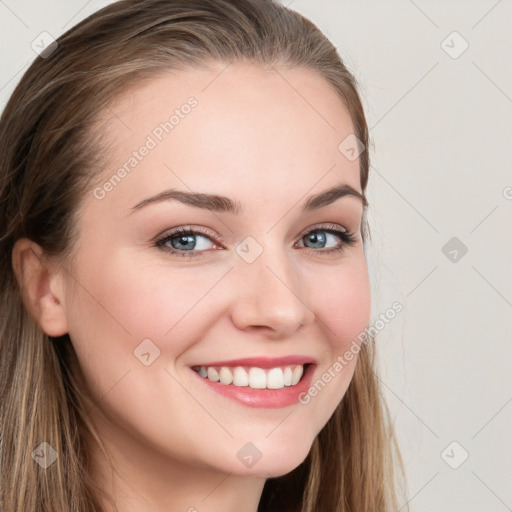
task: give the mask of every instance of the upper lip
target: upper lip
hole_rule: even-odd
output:
[[[315,359],[308,356],[293,355],[289,356],[286,356],[274,358],[268,357],[255,357],[235,359],[201,363],[192,366],[203,366],[207,367],[216,366],[220,367],[225,366],[233,367],[240,366],[244,366],[264,368],[271,368],[296,364],[304,365],[309,363],[312,364],[316,363]]]

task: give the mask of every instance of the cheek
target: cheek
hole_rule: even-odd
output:
[[[310,275],[308,279],[308,288],[306,296],[316,314],[319,318],[319,327],[323,329],[329,343],[327,347],[331,352],[331,356],[335,357],[346,350],[351,344],[353,340],[358,340],[358,336],[366,329],[370,320],[371,306],[371,297],[369,277],[364,255],[361,251],[362,257],[355,257],[344,265],[330,269],[325,269],[314,276]]]
[[[217,267],[189,269],[182,266],[173,268],[132,258],[123,258],[121,253],[116,257],[104,255],[90,258],[80,266],[76,279],[85,286],[76,287],[68,296],[67,311],[70,335],[82,365],[88,368],[92,379],[100,378],[105,388],[120,377],[126,369],[141,366],[139,350],[149,351],[151,360],[157,360],[158,366],[171,367],[176,359],[196,341],[204,329],[208,329],[210,318],[215,318],[215,302],[206,297],[227,269]]]
[[[176,328],[188,315],[192,315],[201,298],[218,279],[216,271],[194,271],[184,268],[172,268],[152,263],[132,261],[127,259],[117,258],[110,261],[103,259],[101,263],[81,274],[81,278],[87,285],[87,293],[81,293],[80,304],[74,303],[73,309],[83,308],[92,314],[105,329],[118,331],[124,337],[129,336],[134,342],[140,338],[152,337],[162,338]]]
[[[197,271],[176,268],[172,270],[146,264],[103,258],[100,264],[81,267],[80,283],[87,283],[87,290],[81,286],[67,300],[70,336],[93,401],[98,405],[93,410],[107,417],[112,425],[122,425],[141,439],[149,440],[163,450],[165,446],[173,455],[186,459],[191,446],[204,436],[204,423],[211,425],[212,420],[194,398],[185,391],[174,375],[174,363],[181,354],[189,349],[208,327],[210,318],[215,318],[214,301],[201,300],[225,272],[226,269]],[[144,364],[144,353],[149,353],[149,365]],[[190,417],[198,418],[198,422],[191,422]],[[171,433],[172,440],[165,438]],[[176,415],[176,410],[185,413]]]
[[[358,258],[343,267],[333,268],[332,272],[328,273],[323,272],[310,287],[308,294],[311,304],[317,315],[325,335],[322,364],[310,387],[300,400],[308,417],[315,418],[313,428],[315,434],[324,426],[345,394],[353,376],[363,335],[370,321],[371,305],[371,296],[369,278],[365,258]]]

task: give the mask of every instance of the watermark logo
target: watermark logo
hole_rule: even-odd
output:
[[[441,48],[453,59],[457,59],[469,48],[469,44],[459,32],[453,30],[441,43]]]
[[[260,460],[262,456],[262,452],[252,443],[248,442],[237,452],[237,456],[239,459],[246,467],[251,468]]]
[[[461,444],[456,441],[452,441],[441,453],[441,458],[453,469],[457,469],[469,458],[469,454],[465,448]]]
[[[40,56],[45,59],[49,57],[58,47],[58,43],[52,35],[45,31],[43,31],[33,40],[31,44],[31,48]]]
[[[141,363],[147,366],[151,365],[160,355],[161,352],[157,345],[149,339],[144,339],[135,349],[133,353]]]
[[[43,469],[47,469],[51,465],[53,464],[58,457],[57,451],[47,442],[44,442],[38,445],[31,455],[34,461],[36,461]]]
[[[468,251],[468,247],[457,237],[452,237],[442,248],[441,250],[446,257],[453,263],[458,263],[465,255]]]
[[[252,237],[248,235],[236,248],[236,252],[245,262],[249,264],[253,262],[262,254],[263,250],[262,246]]]
[[[339,144],[338,149],[349,161],[355,161],[361,154],[364,150],[365,146],[361,140],[354,134],[350,134]]]

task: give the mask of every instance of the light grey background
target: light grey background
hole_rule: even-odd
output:
[[[359,81],[373,141],[371,178],[368,191],[373,245],[368,254],[372,279],[374,320],[398,299],[405,307],[379,334],[381,377],[404,456],[409,487],[407,499],[412,512],[464,510],[468,512],[512,510],[512,427],[511,345],[512,319],[512,153],[512,1],[346,0],[287,0],[283,2],[308,17],[332,40]],[[53,1],[0,0],[0,109],[35,55],[30,43],[44,30],[57,37],[71,26],[109,2],[80,0]],[[455,236],[455,246],[443,247]],[[465,42],[470,46],[461,55]]]

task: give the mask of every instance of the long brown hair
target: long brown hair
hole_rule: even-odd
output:
[[[77,207],[101,169],[107,152],[101,145],[100,112],[122,91],[165,70],[247,60],[259,64],[305,67],[314,70],[330,83],[350,112],[355,134],[365,147],[360,156],[360,182],[364,194],[369,174],[369,134],[355,79],[345,66],[335,48],[312,22],[272,0],[121,0],[98,11],[60,37],[53,52],[37,58],[22,77],[5,108],[0,121],[0,430],[0,509],[11,512],[45,511],[100,512],[99,490],[91,479],[83,431],[101,446],[101,440],[88,418],[86,403],[74,372],[77,362],[68,334],[55,339],[45,334],[28,311],[11,259],[14,242],[24,236],[40,245],[46,255],[64,259],[71,249],[76,236]],[[260,503],[259,511],[298,512],[386,512],[397,509],[395,468],[402,465],[376,372],[374,338],[362,344],[353,378],[341,403],[316,439],[306,460],[288,475],[267,480]],[[44,441],[57,451],[58,459],[45,470],[35,463],[30,454]],[[362,236],[369,237],[368,225],[364,222]]]

